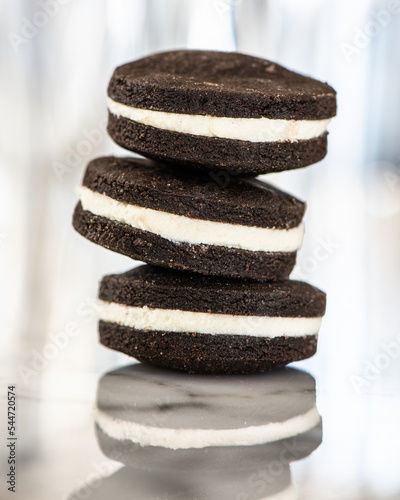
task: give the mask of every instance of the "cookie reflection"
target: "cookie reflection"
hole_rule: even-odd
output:
[[[141,364],[135,364],[106,374],[100,379],[94,416],[98,441],[104,455],[127,466],[101,481],[98,487],[93,488],[88,485],[72,495],[70,499],[89,498],[94,500],[112,497],[116,500],[131,499],[234,499],[238,500],[285,499],[297,498],[290,476],[290,462],[304,458],[321,443],[321,420],[316,407],[315,380],[308,374],[298,370],[286,368],[263,374],[236,376],[213,376],[191,375],[157,369]]]
[[[162,500],[201,500],[205,499],[226,500],[296,500],[296,491],[290,480],[289,466],[285,466],[274,478],[251,475],[245,471],[239,471],[222,474],[216,471],[203,474],[193,471],[189,473],[176,472],[162,473],[158,471],[145,471],[123,467],[113,474],[92,485],[88,484],[72,494],[68,500]]]
[[[238,376],[213,376],[191,375],[157,369],[142,364],[130,366],[108,373],[101,378],[98,389],[97,404],[94,414],[99,445],[104,453],[111,458],[117,456],[119,461],[128,466],[151,469],[188,469],[192,468],[230,470],[241,468],[251,469],[282,454],[282,460],[288,463],[308,455],[320,442],[320,417],[316,408],[315,391],[315,379],[302,371],[286,368],[269,373]]]

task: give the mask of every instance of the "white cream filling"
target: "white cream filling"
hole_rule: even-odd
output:
[[[218,334],[241,335],[272,338],[284,336],[289,337],[313,336],[318,334],[322,319],[321,317],[283,317],[261,316],[247,316],[198,312],[169,309],[162,309],[145,307],[136,307],[99,300],[96,306],[96,310],[101,320],[107,322],[129,327],[140,330],[175,332],[188,332],[202,334]]]
[[[306,413],[291,418],[283,422],[271,422],[263,425],[229,429],[179,429],[155,427],[113,417],[96,408],[94,410],[94,417],[95,421],[102,431],[110,437],[119,441],[127,440],[142,446],[157,446],[172,449],[179,449],[200,448],[222,446],[249,446],[269,443],[295,436],[311,429],[320,423],[320,417],[316,406]]]
[[[138,206],[119,201],[100,193],[95,192],[84,186],[77,188],[83,209],[100,216],[143,230],[151,232],[169,240],[197,244],[204,244],[255,251],[274,252],[295,252],[301,247],[304,233],[304,223],[290,229],[283,229],[252,227],[213,221],[195,219],[184,216]]]
[[[255,142],[265,142],[288,141],[306,140],[318,137],[326,131],[331,119],[313,120],[296,120],[272,119],[264,117],[258,118],[240,118],[218,117],[207,115],[193,115],[165,112],[136,108],[117,102],[108,97],[107,99],[109,112],[118,117],[122,117],[142,124],[160,129],[199,136],[214,137]]]

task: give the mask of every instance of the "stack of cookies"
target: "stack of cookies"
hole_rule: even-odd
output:
[[[325,309],[326,294],[306,283],[289,280],[303,238],[305,203],[255,177],[260,174],[304,167],[320,160],[326,155],[328,122],[336,114],[336,93],[329,85],[290,71],[272,62],[236,53],[196,51],[176,51],[158,54],[121,66],[115,70],[108,89],[109,133],[116,144],[147,157],[99,158],[89,164],[85,173],[73,219],[74,228],[89,240],[146,264],[123,274],[104,277],[100,285],[98,308],[100,340],[102,344],[149,364],[194,373],[246,373],[263,371],[312,356],[316,350],[318,332]]]

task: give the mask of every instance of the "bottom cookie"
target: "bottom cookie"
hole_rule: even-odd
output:
[[[273,282],[247,282],[231,279],[216,278],[146,266],[141,266],[123,274],[106,276],[100,283],[98,307],[100,342],[109,348],[122,352],[150,365],[195,373],[250,373],[261,372],[312,356],[317,349],[317,337],[325,309],[325,294],[307,283],[288,280]]]
[[[297,337],[260,338],[237,335],[214,335],[193,333],[137,330],[126,326],[100,321],[99,326],[100,342],[105,346],[131,356],[140,361],[154,366],[184,371],[190,373],[211,373],[215,374],[230,373],[252,373],[261,372],[286,365],[292,362],[308,358],[315,354],[317,346],[317,335]]]

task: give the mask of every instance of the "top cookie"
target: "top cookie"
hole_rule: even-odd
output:
[[[238,53],[199,51],[175,51],[153,55],[117,68],[113,75],[108,89],[109,131],[115,141],[125,147],[149,157],[209,170],[228,169],[233,173],[255,174],[301,167],[319,160],[326,154],[326,131],[329,120],[336,112],[336,93],[329,85],[288,70],[272,62]]]

